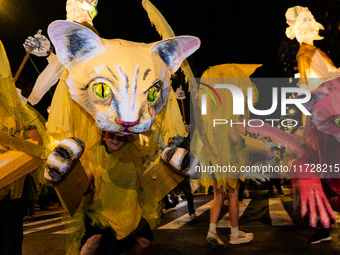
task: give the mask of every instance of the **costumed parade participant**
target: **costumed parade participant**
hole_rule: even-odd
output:
[[[309,219],[310,226],[317,229],[316,233],[307,240],[312,244],[318,243],[325,241],[332,240],[329,231],[331,224],[335,222],[335,215],[327,199],[333,196],[340,194],[340,187],[339,172],[337,168],[339,164],[338,156],[340,151],[339,126],[340,115],[339,110],[340,82],[339,78],[324,83],[317,89],[312,92],[312,100],[306,104],[306,108],[312,113],[312,116],[307,116],[304,134],[305,138],[309,145],[302,157],[295,161],[292,166],[298,169],[293,174],[294,182],[299,194],[301,210],[301,214],[304,219]],[[311,168],[307,169],[310,164]],[[312,166],[315,166],[315,171]]]
[[[192,138],[191,151],[198,156],[202,165],[208,169],[209,166],[232,166],[238,169],[243,165],[246,165],[246,145],[245,140],[241,135],[237,125],[230,125],[229,121],[241,124],[243,117],[248,118],[248,113],[243,116],[232,114],[233,103],[227,90],[220,90],[221,94],[212,89],[215,84],[229,84],[242,90],[248,87],[253,87],[254,91],[253,101],[257,101],[257,89],[250,81],[249,77],[260,65],[225,64],[211,67],[203,73],[199,83],[200,89],[199,91],[202,98],[209,88],[217,95],[221,105],[216,105],[213,110],[209,110],[209,113],[199,117],[200,112],[194,116],[195,126],[194,133]],[[214,198],[210,210],[210,222],[206,240],[214,249],[224,245],[223,241],[217,236],[216,226],[224,199],[224,194],[228,192],[229,204],[229,213],[231,224],[231,233],[229,243],[236,244],[249,243],[253,238],[253,234],[244,232],[238,229],[239,211],[239,201],[238,197],[239,193],[240,181],[244,181],[244,176],[237,171],[233,172],[229,171],[222,171],[210,172],[203,169],[200,181],[202,186],[206,187],[213,186]],[[214,129],[211,124],[216,118],[225,120],[229,123],[225,125],[217,125]],[[210,97],[207,104],[213,108],[213,97]],[[194,113],[204,107],[199,105]]]
[[[43,35],[36,34],[34,37],[28,37],[23,45],[27,52],[33,45],[33,49],[30,53],[40,57],[47,57],[48,65],[39,76],[37,79],[33,89],[27,100],[33,105],[37,104],[51,87],[56,84],[62,75],[65,71],[65,67],[61,64],[56,55],[52,52],[52,48],[48,39]],[[68,0],[66,3],[67,18],[66,20],[70,21],[74,21],[84,25],[88,24],[93,27],[93,20],[97,14],[97,8],[98,0]]]
[[[153,237],[152,230],[145,218],[138,219],[143,212],[138,203],[138,192],[135,191],[138,181],[136,173],[136,169],[142,171],[141,167],[144,162],[132,161],[127,161],[125,156],[132,149],[127,146],[123,148],[127,136],[118,136],[114,133],[108,132],[103,132],[103,143],[93,148],[90,153],[90,167],[92,171],[94,181],[94,185],[98,191],[94,191],[97,198],[95,203],[86,212],[92,216],[85,215],[85,235],[82,239],[82,243],[81,254],[120,254],[136,243],[135,250],[137,254],[147,254],[150,250]],[[113,218],[112,227],[114,231],[109,227],[104,227],[103,224],[108,224],[106,219]],[[106,198],[100,193],[109,191],[110,197]],[[114,153],[120,150],[122,150],[118,158]],[[121,179],[124,179],[124,185],[116,185],[122,182]],[[94,225],[91,224],[93,217],[96,221]],[[123,235],[123,240],[119,240],[119,235]],[[113,202],[112,203],[112,197],[119,201]],[[104,172],[109,178],[102,176]],[[98,217],[98,211],[102,216]],[[106,207],[104,212],[102,206]],[[128,237],[125,237],[126,233],[128,233]],[[105,164],[100,161],[104,160]]]
[[[83,23],[87,27],[70,21],[55,21],[48,27],[48,33],[60,62],[66,70],[61,78],[54,95],[47,125],[48,134],[60,142],[48,158],[44,177],[57,184],[65,177],[70,177],[68,172],[79,157],[89,178],[93,177],[93,187],[89,189],[80,206],[73,216],[77,230],[72,244],[67,254],[92,254],[118,254],[129,248],[137,240],[137,252],[146,252],[151,243],[152,235],[148,231],[147,238],[139,238],[131,243],[129,238],[136,235],[149,224],[152,228],[156,226],[155,219],[159,214],[157,207],[159,201],[185,177],[189,177],[190,154],[186,150],[173,148],[164,150],[162,157],[157,159],[158,144],[167,142],[169,138],[178,135],[183,137],[187,136],[174,93],[170,86],[170,77],[180,66],[183,60],[197,50],[200,43],[198,38],[187,36],[175,37],[151,44],[137,43],[117,39],[111,40],[100,38],[91,26]],[[102,131],[119,136],[126,136],[124,146],[110,154],[109,145],[100,144],[102,139]],[[90,221],[91,229],[86,227]],[[80,20],[75,16],[74,21]],[[155,182],[155,175],[159,181]]]
[[[27,210],[28,202],[37,198],[42,186],[47,182],[43,176],[44,170],[42,161],[38,157],[46,159],[47,153],[45,155],[42,145],[48,144],[48,138],[45,134],[44,118],[24,101],[19,99],[22,98],[20,90],[16,90],[6,53],[1,41],[0,42],[0,129],[0,160],[1,164],[0,169],[0,254],[9,255],[18,255],[22,254],[23,229],[23,219]]]
[[[286,30],[286,34],[288,38],[292,39],[296,38],[300,44],[300,48],[297,54],[298,67],[300,75],[299,86],[313,92],[314,98],[321,99],[316,96],[319,90],[317,88],[325,81],[340,77],[340,69],[335,67],[333,63],[325,53],[313,45],[313,40],[321,40],[324,38],[319,35],[319,29],[325,29],[320,23],[316,22],[313,16],[307,7],[295,6],[287,10],[286,15],[287,23],[289,26]],[[316,152],[321,148],[317,148],[318,144],[325,144],[315,137],[315,131],[311,130],[307,130],[317,127],[315,121],[318,117],[320,112],[324,111],[326,109],[318,109],[316,108],[313,115],[313,120],[303,120],[306,122],[305,133],[309,134],[305,138],[311,141],[311,145]],[[313,244],[323,241],[332,240],[328,230],[330,224],[323,222],[321,228],[309,239],[309,242]],[[306,205],[304,204],[301,209],[302,215],[306,215]],[[323,128],[322,131],[331,135],[333,134],[328,132],[330,131]],[[299,185],[303,185],[304,181],[302,180],[298,180]],[[315,221],[309,223],[316,228]],[[327,83],[321,86],[328,86],[333,83]],[[322,155],[318,161],[323,162]],[[327,218],[324,213],[320,213],[325,218]],[[335,185],[329,185],[334,189]],[[330,126],[330,130],[335,129]],[[334,106],[329,108],[333,109]]]
[[[315,20],[312,14],[307,7],[295,6],[296,7],[289,8],[286,13],[286,21],[289,26],[286,30],[286,36],[290,39],[295,39],[300,43],[300,47],[296,57],[298,64],[298,68],[300,75],[299,87],[306,88],[310,91],[314,90],[321,84],[326,81],[340,76],[340,69],[335,67],[330,58],[322,51],[313,45],[313,41],[325,39],[319,35],[319,29],[324,30],[323,26]]]
[[[269,193],[272,197],[274,193],[273,188],[273,186],[274,184],[279,195],[284,195],[281,185],[281,177],[279,173],[277,172],[275,172],[271,174],[271,176],[270,180],[268,184]],[[279,145],[271,148],[271,151],[272,149],[274,155],[269,164],[271,166],[278,166],[278,167],[282,165],[283,155],[285,151],[285,149],[283,146]]]
[[[304,131],[305,142],[287,133],[268,124],[264,124],[261,128],[246,127],[249,132],[256,132],[262,135],[266,135],[273,140],[284,144],[300,156],[290,167],[290,176],[293,184],[294,194],[294,202],[296,207],[300,207],[302,219],[309,221],[310,226],[317,229],[316,233],[310,237],[308,241],[312,244],[333,240],[328,230],[335,221],[335,215],[325,193],[328,195],[328,198],[340,194],[339,169],[339,161],[338,156],[340,151],[339,124],[340,114],[339,110],[340,84],[339,78],[335,78],[320,85],[319,88],[311,92],[311,99],[302,105],[312,114],[307,116]]]

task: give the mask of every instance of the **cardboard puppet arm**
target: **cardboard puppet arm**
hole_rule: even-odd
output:
[[[8,185],[26,175],[34,170],[40,166],[43,165],[43,161],[40,159],[19,151],[9,151],[0,155],[0,189]]]
[[[181,182],[186,178],[199,178],[201,174],[195,172],[196,167],[195,166],[200,164],[197,158],[186,150],[182,148],[166,148],[163,152],[161,156],[151,164],[148,168],[142,175],[140,179],[141,188],[142,192],[142,197],[156,203],[160,201],[172,190]]]
[[[35,144],[17,137],[13,137],[6,133],[7,132],[0,131],[0,143],[3,145],[9,146],[10,148],[33,156],[40,159],[46,159],[50,153],[50,151],[46,148],[40,145]]]
[[[0,155],[0,188],[2,188],[17,180],[31,172],[43,164],[43,160],[41,159],[46,159],[49,152],[45,147],[41,146],[19,138],[11,136],[5,132],[0,131],[0,144],[5,145],[16,151],[9,151],[5,153]]]
[[[61,203],[69,215],[72,217],[78,208],[82,200],[85,193],[88,189],[91,183],[91,182],[86,173],[80,161],[76,160],[73,164],[64,178],[58,182],[52,184],[55,188]]]
[[[148,200],[151,199],[153,204],[155,204],[160,201],[172,190],[182,181],[184,180],[184,176],[176,173],[170,165],[166,163],[159,157],[156,161],[152,163],[149,167],[142,175],[140,179],[142,197]]]

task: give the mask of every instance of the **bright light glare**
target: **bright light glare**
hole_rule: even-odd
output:
[[[294,78],[300,78],[300,73],[295,73],[294,76]]]
[[[90,10],[91,9],[91,5],[89,3],[85,2],[83,2],[82,5],[82,9],[85,10]]]
[[[293,109],[289,110],[290,115],[291,114],[294,114],[296,112],[294,111],[296,110]]]

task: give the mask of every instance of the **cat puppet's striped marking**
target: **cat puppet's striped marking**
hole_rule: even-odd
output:
[[[79,159],[83,152],[85,148],[84,142],[77,138],[71,137],[72,138],[63,139],[55,148],[49,156],[48,156],[44,175],[47,180],[54,182],[61,180],[62,176],[67,173],[67,172],[71,167],[75,160]]]

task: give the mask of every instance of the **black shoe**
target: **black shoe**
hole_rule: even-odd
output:
[[[164,209],[167,209],[165,210],[170,209],[176,207],[177,204],[173,202],[173,203],[170,204],[165,206]]]
[[[316,233],[311,236],[308,240],[308,242],[312,244],[316,244],[321,242],[324,241],[328,241],[332,240],[332,237],[331,237],[328,229],[317,229]]]
[[[173,200],[173,204],[177,205],[178,203],[179,205],[179,201],[178,197],[175,197]]]

